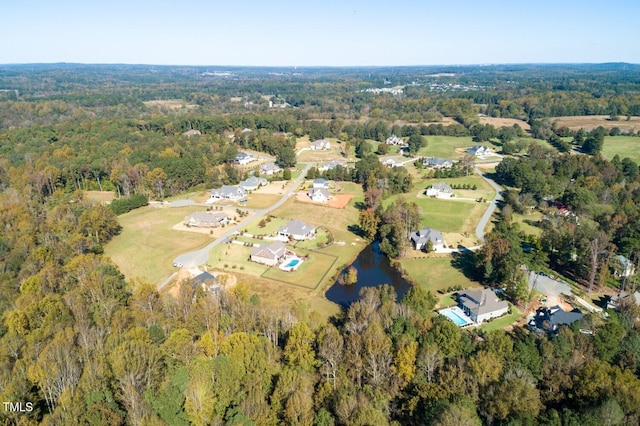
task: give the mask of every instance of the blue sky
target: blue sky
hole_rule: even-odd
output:
[[[333,66],[529,63],[640,62],[640,33],[638,29],[640,0],[595,1],[591,0],[477,0],[423,1],[405,0],[388,1],[334,0],[238,0],[234,1],[176,0],[141,1],[137,0],[0,0],[0,63],[66,62],[188,65]]]

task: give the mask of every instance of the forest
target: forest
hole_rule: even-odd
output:
[[[612,253],[620,253],[636,261],[640,256],[640,172],[632,158],[604,158],[602,148],[613,129],[572,130],[555,126],[548,118],[559,116],[606,115],[621,121],[640,115],[640,75],[637,64],[333,69],[217,68],[59,64],[0,66],[0,350],[0,396],[3,401],[33,405],[27,412],[0,410],[1,424],[168,425],[623,425],[640,423],[640,307],[625,303],[605,319],[594,314],[549,338],[517,325],[507,330],[461,329],[435,312],[436,295],[417,286],[400,299],[389,285],[363,291],[358,301],[326,321],[307,304],[267,306],[241,282],[230,290],[206,292],[189,280],[182,282],[176,296],[161,294],[155,284],[125,277],[103,251],[103,246],[121,231],[118,214],[190,190],[235,183],[244,177],[232,161],[241,148],[272,154],[278,163],[290,167],[297,138],[336,138],[358,158],[353,169],[334,169],[328,178],[358,182],[366,189],[360,225],[368,238],[379,239],[390,257],[402,257],[404,227],[416,225],[419,213],[410,203],[399,202],[382,209],[381,198],[410,190],[413,181],[404,168],[382,168],[371,146],[394,134],[413,139],[416,150],[433,135],[468,136],[511,151],[492,174],[505,189],[500,212],[483,248],[470,258],[451,259],[477,281],[504,290],[512,302],[521,303],[528,297],[520,265],[551,270],[576,281],[585,291],[618,285]],[[536,208],[546,212],[540,236],[526,234],[513,218]],[[531,135],[516,126],[499,128],[479,123],[479,116],[515,118],[531,125]],[[85,199],[85,190],[113,191],[119,202],[108,206]],[[366,92],[368,88],[401,87],[402,94]],[[560,205],[575,215],[557,215]],[[200,130],[200,135],[184,136],[188,130]],[[312,168],[311,177],[327,176]]]

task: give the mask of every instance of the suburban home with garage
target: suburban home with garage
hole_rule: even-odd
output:
[[[556,335],[562,325],[570,326],[577,321],[581,320],[584,316],[580,310],[576,309],[568,312],[563,310],[559,305],[550,307],[544,306],[538,309],[533,319],[530,320],[527,326],[531,330],[544,332],[550,335]]]
[[[248,153],[243,152],[239,152],[236,156],[235,158],[235,162],[242,165],[245,165],[257,160],[257,158],[252,155]]]
[[[277,173],[282,169],[274,163],[272,162],[267,162],[262,164],[261,164],[259,168],[260,173],[266,175],[272,175]]]
[[[441,250],[445,248],[445,243],[442,234],[438,231],[431,228],[426,228],[418,230],[412,233],[410,237],[412,244],[416,250],[421,250],[427,247],[427,241],[431,241],[434,251]]]
[[[315,234],[316,227],[312,225],[307,224],[301,220],[297,219],[289,222],[285,225],[280,227],[278,231],[278,238],[282,241],[287,241],[291,238],[298,241],[308,239],[314,236]]]
[[[614,275],[618,277],[623,277],[627,278],[635,273],[635,268],[633,264],[629,259],[622,255],[617,255],[613,257],[617,262],[619,264],[619,268],[614,268]]]
[[[317,202],[326,202],[330,199],[331,195],[330,194],[326,189],[320,188],[311,188],[307,194],[311,199],[312,201]]]
[[[499,317],[507,313],[509,309],[508,303],[499,299],[493,290],[488,288],[481,290],[470,290],[464,291],[458,294],[458,305],[464,312],[468,316],[476,323],[480,324],[493,318]]]
[[[192,286],[197,287],[197,286],[201,287],[204,291],[215,292],[219,291],[221,287],[220,283],[218,281],[216,276],[208,272],[203,272],[192,277],[191,282],[192,282]]]
[[[380,158],[380,162],[387,167],[393,167],[402,166],[401,161],[391,157],[386,157],[388,158]]]
[[[441,158],[432,157],[428,157],[423,159],[423,166],[433,169],[447,169],[452,167],[454,163],[453,160]]]
[[[216,200],[221,199],[238,200],[246,196],[246,191],[238,186],[232,186],[224,185],[218,189],[213,189],[210,194],[211,199]]]
[[[323,163],[322,165],[318,167],[319,172],[320,171],[325,171],[334,169],[338,166],[344,167],[346,168],[347,167],[347,163],[346,161],[338,160],[331,160],[331,161]]]
[[[213,212],[205,211],[203,212],[196,212],[186,217],[184,223],[186,226],[195,227],[210,227],[208,228],[218,227],[224,225],[228,223],[229,219],[226,213],[222,212]]]
[[[271,266],[277,265],[285,256],[287,252],[285,244],[278,241],[272,243],[253,248],[251,252],[250,259],[251,261]]]
[[[393,134],[385,140],[386,144],[391,145],[401,146],[405,146],[406,144],[402,138],[397,136]]]
[[[492,155],[492,152],[490,148],[482,145],[477,145],[466,149],[466,153],[469,154],[479,157],[488,156],[488,155]]]
[[[446,198],[450,198],[454,195],[451,186],[443,182],[439,182],[430,186],[426,191],[425,194],[431,197]]]
[[[329,181],[326,180],[322,178],[315,178],[313,182],[313,189],[323,189],[327,190],[329,187]]]
[[[265,178],[252,176],[245,180],[240,182],[239,186],[246,191],[253,191],[257,189],[262,186],[267,186],[268,182]]]
[[[310,144],[310,149],[313,150],[329,150],[331,146],[330,141],[329,141],[325,139],[322,139],[314,141]]]

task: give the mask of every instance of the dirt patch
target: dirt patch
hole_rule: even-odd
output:
[[[198,106],[194,104],[189,104],[184,101],[180,99],[172,99],[168,100],[156,100],[146,101],[142,103],[147,107],[158,108],[178,109],[185,108],[192,109]]]
[[[621,116],[619,121],[612,121],[608,115],[601,115],[599,116],[575,116],[553,117],[548,120],[552,123],[556,123],[556,127],[567,127],[572,130],[577,130],[581,128],[588,130],[594,129],[600,126],[609,129],[616,127],[620,128],[623,132],[627,132],[630,130],[636,132],[640,130],[640,117],[632,116],[628,122],[626,116]]]
[[[266,185],[253,192],[256,194],[270,194],[281,195],[285,193],[292,181],[273,181]]]
[[[331,194],[331,198],[326,202],[315,202],[311,200],[308,196],[306,191],[301,191],[296,194],[296,202],[300,202],[304,203],[341,209],[348,205],[349,202],[354,195],[352,194]]]
[[[84,191],[83,198],[87,201],[92,202],[109,203],[116,198],[116,194],[111,191]]]
[[[476,235],[467,234],[467,235],[459,233],[443,233],[443,237],[448,247],[452,248],[456,248],[459,246],[468,247],[472,247],[478,245],[478,241]]]
[[[526,122],[521,120],[509,118],[485,117],[479,117],[479,122],[482,124],[490,124],[497,128],[506,127],[513,127],[514,124],[517,124],[521,128],[526,131],[530,131],[530,125]]]

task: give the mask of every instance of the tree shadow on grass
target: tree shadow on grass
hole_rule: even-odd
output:
[[[480,281],[482,277],[476,265],[476,258],[475,253],[469,250],[462,250],[456,253],[452,253],[451,265],[463,273],[465,277],[471,280],[476,281]]]

